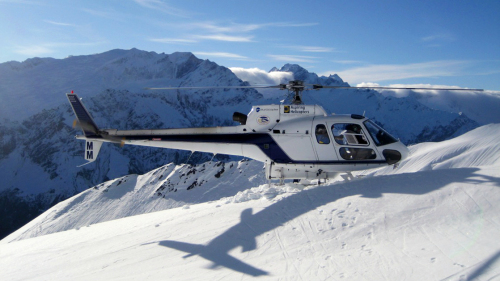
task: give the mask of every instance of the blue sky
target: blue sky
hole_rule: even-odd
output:
[[[381,85],[402,84],[422,84],[443,85],[500,90],[500,1],[382,1],[294,1],[246,1],[224,0],[213,1],[121,0],[82,1],[70,0],[0,0],[0,63],[13,60],[20,61],[33,57],[45,57],[64,58],[70,55],[85,55],[103,52],[117,48],[124,49],[137,48],[142,50],[169,53],[180,51],[192,52],[199,58],[212,60],[223,66],[267,71],[275,66],[279,68],[286,63],[296,63],[320,75],[337,74],[352,85],[364,82],[373,82]]]

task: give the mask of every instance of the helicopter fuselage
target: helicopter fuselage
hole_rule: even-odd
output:
[[[134,145],[175,149],[242,156],[257,160],[265,163],[266,178],[271,179],[308,179],[331,178],[340,173],[374,168],[397,163],[408,156],[408,148],[364,116],[356,115],[328,115],[320,105],[271,105],[253,106],[248,116],[236,112],[232,118],[241,124],[237,126],[194,128],[137,130],[98,129],[90,116],[85,117],[88,113],[75,94],[68,94],[68,97],[86,135],[76,137],[87,141],[85,155],[86,161],[94,161],[103,142],[109,142]]]

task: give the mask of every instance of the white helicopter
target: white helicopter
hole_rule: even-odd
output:
[[[409,151],[406,146],[375,123],[362,115],[329,115],[320,105],[303,105],[301,95],[304,90],[315,90],[325,88],[410,89],[415,90],[430,88],[357,87],[310,85],[296,79],[288,83],[272,86],[184,87],[154,88],[148,89],[191,89],[214,88],[226,89],[231,88],[276,88],[293,92],[294,96],[290,105],[254,105],[248,115],[237,112],[233,113],[233,120],[241,124],[236,126],[171,129],[147,129],[135,130],[99,129],[77,95],[72,92],[67,96],[84,135],[79,135],[75,138],[86,140],[84,159],[90,163],[96,160],[103,142],[118,143],[122,145],[134,145],[175,149],[241,156],[257,160],[265,163],[265,175],[268,180],[277,179],[281,182],[285,179],[330,179],[341,173],[370,169],[388,165],[396,165],[409,156]],[[432,88],[432,90],[469,90],[483,91],[480,89],[440,89]]]

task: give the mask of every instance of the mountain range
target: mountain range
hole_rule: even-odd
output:
[[[72,126],[74,117],[63,93],[73,90],[80,95],[99,126],[120,129],[197,127],[235,125],[231,118],[234,111],[247,113],[253,105],[275,103],[287,98],[287,92],[278,90],[257,91],[253,89],[204,89],[181,91],[148,91],[145,87],[178,86],[226,86],[248,85],[253,81],[243,81],[227,68],[210,61],[198,59],[191,53],[160,54],[133,49],[129,50],[114,50],[100,54],[68,57],[64,59],[34,58],[21,62],[8,62],[0,64],[0,174],[3,182],[0,186],[1,222],[0,238],[23,225],[57,203],[83,191],[107,181],[135,174],[144,174],[168,164],[175,165],[183,163],[201,164],[211,160],[234,166],[240,159],[234,157],[160,149],[105,145],[95,163],[80,167],[83,162],[83,143],[73,138],[79,131]],[[306,92],[303,99],[307,103],[319,103],[330,113],[353,113],[364,114],[408,144],[451,139],[485,124],[500,122],[500,116],[496,113],[500,100],[498,93],[492,92],[455,94],[450,92],[438,93],[427,91],[402,94],[398,92],[366,90],[323,90]],[[311,84],[348,85],[339,76],[319,77],[298,65],[286,64],[281,69],[273,68],[271,72],[291,72],[294,78]]]

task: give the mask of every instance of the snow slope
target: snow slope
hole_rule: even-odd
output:
[[[180,165],[169,164],[153,170],[143,175],[129,175],[102,183],[54,206],[35,219],[1,241],[19,240],[86,226],[93,224],[125,217],[210,201],[232,196],[265,182],[262,162],[242,160],[238,162],[208,162],[200,165],[194,166],[184,164]]]
[[[477,129],[455,139],[438,143],[428,143],[412,146],[412,155],[398,169],[386,168],[366,173],[364,177],[346,182],[337,180],[324,185],[307,186],[288,184],[281,187],[262,185],[219,199],[200,199],[198,204],[186,203],[181,207],[128,217],[117,215],[120,219],[77,227],[60,232],[36,237],[35,229],[50,226],[50,214],[56,209],[73,212],[72,220],[97,218],[113,211],[112,206],[137,214],[142,213],[130,198],[133,189],[138,203],[146,192],[127,184],[132,179],[142,179],[146,189],[154,185],[153,175],[133,176],[119,186],[115,180],[88,191],[86,196],[79,195],[57,205],[43,215],[47,220],[15,233],[0,242],[0,280],[189,280],[198,279],[209,280],[260,279],[287,280],[496,280],[500,278],[500,190],[500,151],[496,142],[500,136],[500,124],[492,124]],[[79,204],[92,204],[84,198],[93,197],[95,202],[103,202],[103,196],[109,196],[114,203],[105,208],[80,208]],[[166,166],[155,171],[157,176],[166,175],[168,169],[185,169]],[[226,188],[239,188],[240,181],[226,183]],[[189,192],[205,193],[210,191],[197,186]],[[35,233],[33,238],[16,241],[29,232]]]
[[[420,171],[444,169],[486,166],[500,166],[500,146],[499,142],[500,134],[500,124],[489,124],[471,131],[459,137],[447,141],[439,142],[420,143],[409,147],[411,156],[402,162],[395,171],[391,167],[387,167],[372,171],[367,171],[361,174],[376,175],[402,173],[411,173]]]

